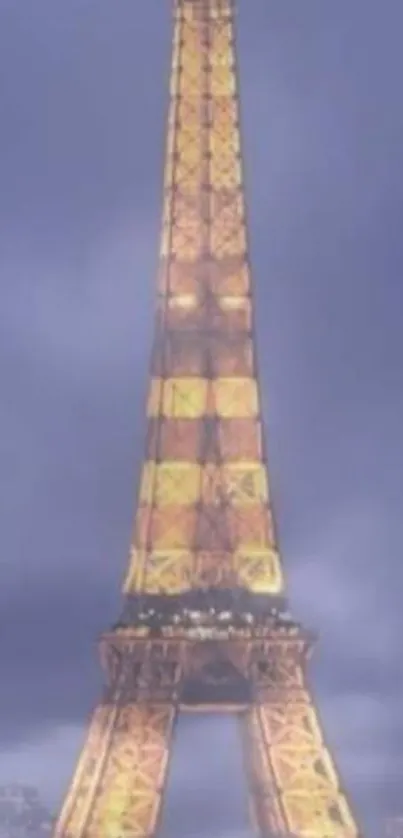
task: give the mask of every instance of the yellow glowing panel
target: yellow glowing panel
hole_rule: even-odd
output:
[[[133,539],[133,546],[140,551],[146,547],[149,541],[150,537],[152,518],[152,507],[149,505],[139,505],[137,509]]]
[[[155,551],[147,555],[145,567],[144,584],[144,590],[150,593],[156,593],[175,594],[185,590],[189,589],[192,583],[194,560],[192,553],[179,550],[172,550],[170,551]]]
[[[194,294],[178,294],[170,297],[168,303],[169,307],[174,310],[178,309],[183,312],[194,310],[197,306],[199,301],[197,296]]]
[[[347,807],[343,815],[340,809],[341,796],[335,788],[330,800],[309,790],[299,793],[289,793],[285,791],[282,797],[284,807],[286,811],[291,833],[299,834],[304,838],[319,838],[324,835],[330,838],[353,838],[357,833]]]
[[[258,550],[245,552],[237,552],[234,557],[234,564],[240,585],[245,587],[255,593],[260,594],[266,593],[279,594],[283,588],[283,578],[279,554],[275,550],[269,549]]]
[[[183,70],[180,76],[179,83],[179,91],[182,96],[187,97],[195,97],[200,98],[205,85],[205,74],[202,67],[200,59],[200,55],[196,53],[192,56],[189,51],[187,56],[183,55]]]
[[[300,744],[304,749],[311,747],[313,743],[321,741],[322,736],[314,708],[314,707],[301,705],[292,707],[283,704],[279,704],[275,706],[270,714],[265,713],[263,720],[267,728],[267,732],[270,736],[273,747],[292,747],[295,741],[295,735],[297,733]]]
[[[156,485],[156,467],[154,461],[149,461],[143,464],[140,486],[140,503],[145,504],[153,503],[152,502],[155,495]]]
[[[166,190],[171,187],[173,179],[173,159],[170,154],[166,159],[165,165],[164,176],[164,186]],[[163,207],[163,222],[165,222],[169,216],[170,200],[165,200]]]
[[[196,102],[181,97],[177,102],[175,127],[177,128],[175,136],[178,146],[181,150],[188,142],[189,137],[196,148],[201,148],[202,144],[202,139],[200,131],[199,109]]]
[[[304,750],[304,762],[295,761],[295,748],[276,747],[272,749],[272,766],[280,787],[287,781],[287,789],[289,793],[298,792],[302,789],[313,792],[321,790],[323,792],[330,791],[332,793],[337,782],[337,776],[333,766],[325,750],[323,750],[319,759],[317,750],[314,746],[309,750]]]
[[[147,417],[155,417],[161,414],[162,410],[162,395],[163,397],[162,380],[159,378],[152,378],[150,383],[148,399],[147,410]]]
[[[210,164],[210,176],[212,187],[217,190],[222,189],[233,189],[241,184],[241,165],[238,158],[228,153],[223,160],[223,154],[217,152],[212,158]]]
[[[129,566],[123,585],[123,593],[128,594],[141,588],[144,570],[145,558],[146,554],[144,550],[138,550],[134,547],[131,548]]]
[[[208,383],[206,379],[200,378],[178,378],[174,379],[168,379],[164,382],[163,389],[163,410],[164,416],[174,418],[197,418],[202,416],[206,411],[207,401]]]
[[[169,255],[170,249],[170,230],[168,226],[165,226],[162,231],[161,235],[160,248],[160,257],[163,258]]]
[[[195,193],[195,188],[200,185],[201,179],[201,157],[200,124],[196,114],[188,107],[187,122],[182,126],[178,127],[175,139],[175,160],[174,175],[176,184],[180,187],[182,193],[186,193],[193,196]],[[175,209],[173,213],[173,224],[176,224],[177,213]],[[186,205],[184,205],[184,214],[186,217],[186,211],[193,211]]]
[[[268,486],[266,468],[260,463],[254,463],[236,462],[238,463],[227,464],[223,467],[229,500],[235,505],[245,505],[249,503],[264,502],[268,502]]]
[[[193,504],[199,499],[200,493],[200,477],[201,467],[196,463],[174,462],[162,462],[156,468],[157,474],[156,478],[155,501],[158,506],[182,504]]]
[[[216,68],[214,74],[211,75],[211,85],[210,87],[212,95],[219,97],[221,96],[226,97],[235,95],[236,89],[234,74],[225,67],[220,66]]]
[[[183,113],[183,124],[178,126],[175,137],[175,151],[179,153],[183,161],[193,165],[197,163],[201,158],[202,144],[200,134],[200,121],[199,123],[197,108],[188,106]]]
[[[233,54],[233,48],[232,44],[233,38],[233,27],[232,20],[228,19],[221,23],[220,27],[215,27],[212,34],[211,47],[212,54],[226,53],[229,51]]]
[[[220,378],[213,382],[213,391],[216,409],[218,415],[224,418],[244,418],[257,416],[259,411],[259,403],[257,385],[256,379],[251,378]]]

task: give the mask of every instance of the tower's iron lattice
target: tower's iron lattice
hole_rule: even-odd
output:
[[[101,638],[101,654],[107,676],[104,697],[95,710],[81,755],[55,829],[55,838],[151,838],[157,827],[175,721],[181,710],[202,709],[238,713],[253,822],[261,836],[294,834],[303,838],[354,838],[359,834],[321,730],[306,681],[305,664],[310,646],[310,636],[286,613],[282,572],[272,516],[254,344],[252,299],[243,192],[232,0],[176,0],[156,326],[147,412],[147,441],[120,622]]]

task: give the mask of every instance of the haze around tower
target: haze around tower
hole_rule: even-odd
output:
[[[2,237],[0,252],[2,297],[1,330],[4,397],[0,416],[3,471],[0,617],[4,685],[0,694],[2,747],[0,776],[25,775],[56,802],[73,766],[85,717],[96,695],[99,674],[92,652],[93,638],[115,614],[119,581],[125,565],[136,459],[142,456],[143,397],[147,371],[143,362],[149,345],[159,214],[165,89],[162,82],[169,64],[169,4],[149,0],[144,10],[134,3],[70,3],[63,10],[44,0],[16,3],[0,2],[0,54],[5,129],[0,139]],[[368,3],[330,10],[317,3],[284,8],[284,3],[255,1],[254,13],[240,0],[240,45],[247,184],[254,270],[259,305],[258,338],[267,403],[271,471],[282,545],[295,611],[321,632],[314,677],[332,744],[363,815],[371,824],[398,805],[401,792],[402,674],[399,656],[401,562],[400,556],[402,370],[400,205],[402,194],[399,5],[391,1],[386,12]],[[183,754],[202,753],[203,737],[192,731],[183,746]],[[232,827],[223,815],[222,830]]]

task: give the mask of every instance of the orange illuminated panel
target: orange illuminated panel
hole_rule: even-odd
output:
[[[246,233],[243,218],[243,214],[238,214],[234,212],[234,207],[229,206],[214,217],[212,221],[211,236],[211,248],[213,253],[218,257],[229,254],[233,255],[245,253],[246,248]],[[231,172],[236,164],[235,159],[230,167],[230,158],[227,163]]]
[[[202,552],[225,553],[230,553],[236,546],[234,529],[231,525],[229,510],[221,506],[204,504],[198,511],[197,526],[197,549]]]
[[[257,384],[255,378],[242,378],[221,378],[214,381],[212,386],[217,414],[224,418],[252,418],[257,416],[259,407],[258,402],[258,397]]]
[[[239,551],[250,549],[260,549],[272,545],[274,541],[273,531],[271,517],[267,508],[264,504],[256,504],[245,507],[229,508],[228,513],[231,529],[234,534],[234,541]]]
[[[215,328],[219,328],[224,332],[228,333],[245,332],[250,332],[252,328],[252,318],[251,303],[249,297],[234,297],[236,296],[227,297],[221,296],[217,298],[217,310],[212,319],[212,322]]]
[[[199,214],[177,198],[175,202],[174,212],[176,217],[171,229],[171,239],[170,248],[172,253],[185,258],[194,258],[200,253],[202,238],[202,226]],[[183,177],[185,182],[187,175],[185,171]],[[183,155],[181,159],[181,164],[183,164]]]
[[[204,310],[198,299],[195,295],[176,295],[169,298],[165,310],[165,318],[166,326],[170,329],[182,329],[193,330],[200,329],[203,324],[204,318]]]
[[[234,376],[249,377],[253,375],[254,358],[253,355],[253,346],[251,338],[247,335],[242,333],[233,337],[227,335],[213,336],[211,342],[211,355],[213,363],[214,375],[223,377]]]
[[[175,164],[175,185],[190,195],[197,194],[200,187],[200,166],[198,156],[189,153],[180,155]],[[167,239],[168,250],[175,254],[175,258],[192,259],[196,259],[200,253],[196,248],[193,250],[180,248],[178,238],[180,232],[177,226],[174,227],[176,237],[174,241],[173,232],[173,222],[170,220],[168,240]],[[195,223],[195,216],[193,216],[193,223],[194,241],[197,242],[199,238],[199,227]],[[168,204],[170,213],[172,210],[171,203],[169,200]],[[175,243],[175,249],[171,246]],[[183,226],[182,229],[181,227],[183,237]]]
[[[150,544],[152,544],[154,550],[187,549],[191,549],[194,537],[195,517],[195,508],[186,506],[174,505],[176,506],[155,508],[152,510],[150,534]]]
[[[249,269],[245,259],[245,254],[234,256],[224,256],[223,258],[204,261],[201,267],[195,260],[183,261],[174,260],[168,264],[167,269],[168,277],[167,286],[172,295],[187,297],[200,294],[201,276],[214,295],[229,297],[242,297],[248,294],[250,289],[250,282]],[[162,290],[165,290],[165,281]]]
[[[262,435],[260,422],[253,418],[231,418],[229,419],[222,419],[219,424],[219,432],[221,455],[224,460],[260,460],[262,457]]]
[[[202,474],[202,501],[206,506],[210,506],[216,504],[225,499],[226,495],[226,488],[222,471],[222,468],[214,463],[209,463],[203,467]]]
[[[135,521],[135,525],[133,537],[133,547],[139,551],[146,549],[150,535],[151,519],[152,507],[148,505],[138,505]]]
[[[232,231],[244,224],[244,206],[242,192],[238,190],[231,191],[223,190],[223,192],[217,190],[212,193],[211,208],[213,232],[217,229],[217,235],[219,226],[226,231],[225,235],[230,235]]]
[[[195,587],[200,586],[229,588],[237,582],[236,574],[234,570],[234,555],[230,552],[200,552],[196,554],[194,572],[194,583]]]
[[[202,375],[205,364],[203,343],[198,336],[193,333],[183,332],[167,334],[164,340],[154,354],[153,365],[153,373],[155,376],[162,375],[171,378],[178,376],[195,377]]]
[[[166,419],[161,423],[160,432],[159,455],[160,459],[174,459],[194,461],[198,459],[203,428],[202,420],[182,419]]]
[[[196,293],[197,289],[197,275],[196,266],[194,261],[179,261],[175,260],[169,265],[168,284],[170,292],[174,295],[192,295]]]
[[[238,107],[236,97],[219,97],[211,100],[210,111],[212,132],[218,136],[222,136],[229,133],[232,140],[234,133],[234,128],[237,124],[238,118]]]
[[[185,137],[191,134],[194,138],[197,146],[201,149],[201,140],[199,116],[199,111],[197,108],[198,103],[191,99],[184,97],[180,97],[176,104],[175,110],[177,135],[177,150],[184,144]]]
[[[147,434],[145,455],[146,459],[153,460],[157,458],[158,454],[158,446],[159,442],[160,428],[161,420],[157,419],[149,419],[147,427]]]
[[[217,268],[213,276],[214,279],[213,286],[214,293],[221,296],[228,297],[232,296],[241,297],[247,295],[250,289],[250,281],[249,270],[244,257],[229,257],[217,260]]]

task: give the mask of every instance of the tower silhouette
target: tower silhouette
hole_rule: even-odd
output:
[[[238,714],[252,821],[261,836],[294,834],[303,838],[354,838],[359,834],[323,736],[304,673],[312,638],[288,613],[270,497],[255,354],[251,279],[247,242],[241,157],[233,0],[176,0],[156,321],[147,412],[147,439],[120,621],[100,639],[100,651],[106,675],[106,687],[90,723],[87,737],[55,829],[54,838],[152,838],[157,828],[177,714],[193,710],[234,712]]]

